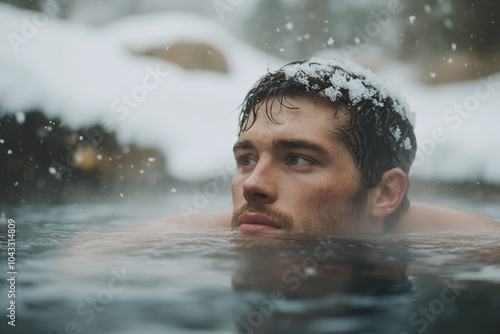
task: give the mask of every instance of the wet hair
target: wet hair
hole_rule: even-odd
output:
[[[304,98],[313,102],[322,101],[332,106],[332,112],[335,118],[339,109],[346,110],[349,117],[337,118],[336,126],[332,128],[332,133],[349,151],[361,177],[361,187],[368,189],[375,187],[380,181],[385,172],[394,168],[399,168],[408,176],[410,167],[415,157],[417,145],[413,127],[413,114],[409,109],[405,101],[389,83],[376,76],[372,72],[352,63],[330,59],[315,58],[308,61],[297,61],[286,65],[275,72],[270,72],[259,80],[246,96],[242,106],[239,123],[239,134],[249,129],[255,121],[260,107],[265,106],[265,114],[273,123],[278,123],[273,116],[271,105],[276,102],[287,108],[296,109],[289,100],[293,98]],[[390,231],[401,214],[409,208],[409,201],[405,192],[404,198],[395,212],[384,219],[385,229]]]

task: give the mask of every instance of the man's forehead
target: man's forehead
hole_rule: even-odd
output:
[[[335,127],[337,123],[344,122],[349,119],[350,113],[345,107],[321,100],[304,97],[290,97],[279,100],[275,98],[271,98],[267,100],[259,102],[255,109],[255,112],[250,112],[246,121],[248,125],[253,124],[258,121],[271,122],[275,124],[285,122],[287,119],[302,118],[301,121],[306,121],[309,119],[316,119],[321,118],[325,121],[321,123],[328,125],[331,129]]]
[[[343,107],[336,108],[330,103],[323,102],[300,97],[301,98],[289,98],[286,102],[271,99],[267,101],[261,102],[256,110],[256,114],[250,113],[249,117],[246,124],[240,133],[237,142],[249,140],[253,142],[265,137],[268,143],[275,140],[275,147],[283,147],[287,145],[276,145],[277,140],[293,142],[296,141],[308,142],[324,146],[338,145],[339,141],[337,129],[344,128],[349,117],[349,113]]]
[[[241,128],[240,137],[244,137],[255,132],[265,132],[269,131],[286,133],[292,131],[291,135],[297,134],[301,136],[313,137],[330,135],[340,127],[344,127],[349,120],[349,112],[342,108],[336,109],[330,106],[325,107],[316,105],[307,102],[305,103],[297,103],[295,108],[279,107],[275,107],[266,109],[262,107],[256,110],[255,116],[252,112],[246,121],[246,124]]]

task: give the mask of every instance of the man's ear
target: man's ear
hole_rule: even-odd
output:
[[[375,196],[371,210],[372,217],[381,218],[388,216],[396,210],[400,204],[405,194],[407,187],[407,178],[404,172],[399,168],[394,168],[384,173],[380,182],[376,187]]]

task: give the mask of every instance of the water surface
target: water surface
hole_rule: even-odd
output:
[[[182,229],[160,232],[114,229],[135,224],[175,211],[188,196],[176,195],[175,204],[172,195],[162,198],[98,201],[46,207],[28,206],[4,211],[1,228],[2,256],[0,268],[3,277],[7,271],[6,220],[11,218],[16,220],[16,261],[17,265],[16,328],[8,326],[4,315],[0,327],[3,333],[338,333],[498,333],[500,329],[500,234],[442,232],[350,237],[274,236],[247,234],[223,230],[201,231]],[[6,284],[3,278],[1,299],[5,311]],[[229,204],[226,197],[215,207]]]

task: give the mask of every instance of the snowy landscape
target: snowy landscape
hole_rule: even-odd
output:
[[[166,155],[168,172],[176,178],[187,180],[201,180],[220,170],[226,170],[232,159],[232,145],[236,139],[239,106],[250,87],[268,70],[275,70],[285,64],[286,60],[268,54],[234,37],[218,22],[197,15],[177,12],[149,14],[125,18],[98,27],[51,17],[43,17],[33,12],[0,3],[0,30],[3,37],[0,41],[0,106],[4,112],[15,113],[21,121],[22,113],[33,108],[40,108],[50,117],[59,117],[70,126],[76,127],[99,123],[108,129],[116,131],[119,141],[124,144],[129,143],[159,148]],[[429,86],[420,82],[412,66],[402,62],[383,62],[376,67],[376,72],[392,80],[402,91],[416,115],[416,131],[419,148],[411,177],[423,180],[500,184],[500,133],[496,128],[500,122],[500,73],[482,79]],[[227,61],[228,73],[203,70],[188,70],[160,59],[141,55],[142,51],[154,48],[165,48],[178,42],[205,43],[220,51]],[[333,44],[333,39],[324,41],[329,47],[317,55],[343,58],[347,54]],[[429,71],[431,77],[437,74]]]

